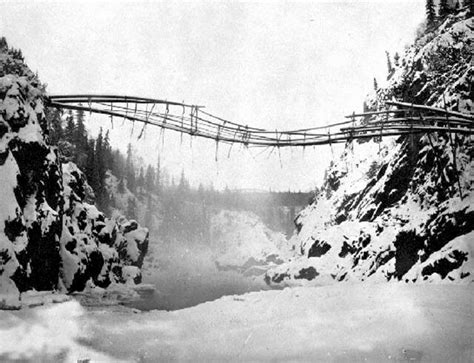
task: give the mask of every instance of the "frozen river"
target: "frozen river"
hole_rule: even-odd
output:
[[[220,361],[371,362],[470,362],[474,359],[473,318],[474,285],[420,285],[397,283],[363,284],[338,283],[330,286],[297,288],[274,291],[254,292],[237,296],[229,296],[186,309],[169,312],[163,311],[135,312],[119,307],[81,307],[78,302],[72,301],[13,312],[0,311],[0,360],[76,362],[81,359],[104,362],[156,362],[160,361],[199,362]]]

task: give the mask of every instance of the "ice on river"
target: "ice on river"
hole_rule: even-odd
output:
[[[33,361],[48,358],[62,359],[73,362],[88,358],[92,361],[226,361],[329,361],[342,362],[365,361],[387,361],[468,362],[474,360],[474,322],[473,311],[474,285],[452,285],[436,284],[413,285],[399,283],[359,284],[340,283],[322,287],[305,287],[248,293],[244,295],[228,296],[190,308],[169,312],[161,311],[139,312],[123,308],[99,307],[85,309],[74,301],[15,311],[0,311],[0,358],[7,359],[28,358]]]

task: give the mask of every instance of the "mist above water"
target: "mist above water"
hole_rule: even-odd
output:
[[[154,285],[156,290],[143,292],[141,298],[130,305],[141,310],[175,310],[189,307],[225,296],[270,289],[264,281],[265,264],[255,269],[244,272],[244,268],[238,268],[250,259],[265,259],[265,253],[258,251],[268,251],[268,246],[278,242],[270,231],[274,231],[280,243],[292,235],[294,228],[294,220],[296,213],[308,203],[310,193],[283,193],[226,191],[221,193],[197,191],[183,187],[176,190],[168,190],[164,195],[160,219],[147,218],[150,222],[150,248],[142,269],[143,283]],[[217,261],[224,256],[224,266]],[[275,245],[274,250],[280,249]]]
[[[212,252],[209,247],[204,244],[195,244],[192,249],[183,245],[168,245],[162,249],[167,252],[145,267],[143,283],[153,284],[156,288],[155,292],[144,292],[140,299],[130,304],[132,306],[141,310],[175,310],[190,307],[208,301],[214,300],[226,295],[241,294],[252,291],[266,290],[271,289],[264,282],[261,276],[247,276],[235,271],[219,271],[212,259]]]

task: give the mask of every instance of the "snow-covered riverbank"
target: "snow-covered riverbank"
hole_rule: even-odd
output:
[[[73,362],[89,357],[92,361],[229,361],[340,361],[344,362],[363,361],[408,361],[444,362],[453,361],[466,362],[474,359],[473,320],[474,285],[413,285],[397,283],[369,284],[340,284],[321,287],[307,287],[251,293],[238,296],[229,296],[190,308],[173,312],[155,311],[143,313],[118,307],[83,308],[75,301],[12,312],[0,311],[0,357],[13,359],[23,357],[35,361],[40,357],[62,359]]]

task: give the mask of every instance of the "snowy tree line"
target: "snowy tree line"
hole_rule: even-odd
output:
[[[445,18],[450,14],[455,13],[461,9],[461,7],[466,7],[471,13],[474,12],[474,0],[439,0],[436,13],[436,8],[434,0],[426,0],[426,17],[427,27],[429,28],[437,25],[444,21]]]

